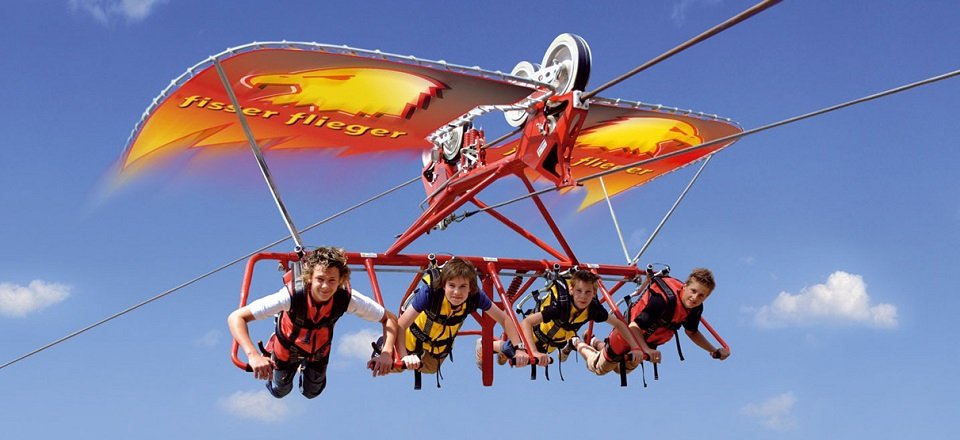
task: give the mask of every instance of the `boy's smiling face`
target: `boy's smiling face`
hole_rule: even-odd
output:
[[[464,277],[452,277],[444,283],[444,294],[448,302],[454,307],[458,307],[466,301],[470,292],[470,284],[468,279]]]

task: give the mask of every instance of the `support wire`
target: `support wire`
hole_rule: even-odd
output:
[[[960,69],[890,89],[811,112],[772,123],[689,147],[655,157],[619,166],[584,177],[578,181],[583,182],[598,178],[630,168],[656,162],[719,144],[729,142],[774,128],[807,119],[855,105],[884,97],[960,75]],[[536,191],[476,210],[461,214],[462,219],[490,209],[494,209],[533,197],[559,190],[561,187],[553,186]]]
[[[287,236],[263,246],[247,254],[222,265],[153,297],[141,302],[67,335],[14,359],[1,365],[0,370],[32,356],[108,322],[167,296],[183,288],[217,273],[256,254],[286,241],[292,237]],[[412,179],[374,196],[365,201],[345,209],[307,227],[299,232],[306,232],[391,193],[401,188],[420,180],[419,176]]]
[[[735,25],[740,23],[778,3],[782,0],[765,0],[714,27],[706,31],[641,65],[628,72],[621,75],[591,91],[583,94],[581,98],[584,101],[640,72],[649,68],[681,52],[686,49],[706,40]]]
[[[702,164],[691,180],[681,193],[675,202],[665,215],[637,254],[633,259],[628,259],[628,265],[636,265],[640,258],[658,234],[661,229],[672,215],[674,211],[697,180],[713,156],[712,153],[704,159]]]
[[[624,238],[607,191],[603,178],[600,178],[599,181],[607,204],[611,215],[612,220],[614,225],[623,251],[628,264],[632,263],[631,261]]]
[[[275,202],[295,244],[296,252],[300,253],[303,249],[303,244],[302,239],[287,210],[280,197],[279,192],[272,178],[271,174],[255,138],[250,128],[237,98],[218,58],[213,58],[213,62],[224,88],[232,103],[259,167]]]

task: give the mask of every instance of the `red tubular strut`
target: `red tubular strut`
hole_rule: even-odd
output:
[[[527,272],[530,277],[513,298],[520,298],[547,268],[552,268],[555,264],[561,267],[570,267],[572,262],[565,260],[558,261],[470,256],[458,256],[472,264],[484,275],[482,289],[491,299],[499,297],[501,305],[518,332],[529,353],[532,346],[520,330],[519,318],[515,315],[513,299],[508,296],[500,277],[501,272]],[[383,294],[375,272],[378,267],[392,267],[409,268],[417,272],[401,298],[401,305],[410,296],[420,279],[420,275],[429,262],[429,256],[422,254],[379,254],[348,252],[347,256],[349,265],[363,267],[368,273],[374,297],[379,304],[385,305]],[[493,360],[494,320],[487,315],[473,313],[474,317],[480,326],[479,330],[464,329],[457,336],[480,336],[482,349],[481,364],[483,385],[490,386],[493,382]],[[587,264],[582,266],[601,276],[621,278],[611,291],[607,290],[601,280],[599,290],[615,316],[623,318],[612,295],[627,282],[645,274],[635,266]],[[299,258],[296,253],[275,253],[267,252],[254,255],[248,260],[241,287],[239,307],[247,305],[255,265],[265,260],[278,262],[283,268]],[[231,351],[231,360],[237,367],[246,370],[249,365],[238,358],[239,346],[234,340]],[[729,349],[728,345],[705,319],[701,318],[701,322],[723,348]],[[451,257],[437,256],[437,264],[442,264]],[[398,335],[398,343],[403,343],[403,335]],[[503,276],[516,276],[512,274]]]

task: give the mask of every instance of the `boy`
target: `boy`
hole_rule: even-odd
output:
[[[675,331],[683,326],[688,337],[697,345],[718,359],[725,360],[731,352],[724,348],[716,349],[699,331],[699,323],[703,308],[703,303],[715,288],[714,276],[708,269],[698,268],[692,271],[685,283],[671,277],[655,277],[637,303],[631,307],[629,328],[640,344],[642,350],[652,363],[660,363],[661,354],[657,347],[671,339]],[[586,361],[587,369],[598,375],[603,375],[611,371],[620,371],[620,363],[623,362],[627,373],[635,369],[642,359],[637,356],[625,356],[630,348],[624,339],[622,330],[615,329],[605,342],[595,341],[590,345],[576,340],[576,348]]]
[[[547,365],[550,353],[561,347],[560,362],[565,361],[580,328],[588,322],[609,322],[616,330],[627,332],[627,325],[617,318],[609,319],[609,314],[597,298],[599,276],[587,270],[578,270],[571,275],[569,282],[558,280],[560,290],[569,285],[569,301],[564,305],[559,299],[560,293],[548,295],[538,308],[539,310],[525,317],[521,323],[521,328],[527,340],[534,344],[530,350],[538,365]],[[494,341],[494,352],[500,353],[503,341]],[[640,355],[640,345],[633,344]],[[479,360],[480,350],[478,343],[477,356]]]
[[[256,378],[267,380],[266,387],[275,398],[282,398],[291,391],[293,378],[299,367],[301,371],[301,394],[311,399],[320,394],[326,386],[326,372],[335,323],[345,313],[350,313],[368,321],[382,323],[385,341],[383,352],[369,362],[375,374],[386,374],[393,365],[393,349],[398,327],[396,317],[373,300],[354,290],[347,290],[350,272],[344,250],[332,247],[321,247],[308,254],[303,261],[303,289],[296,289],[294,280],[276,293],[257,300],[232,312],[228,318],[228,326],[233,336],[245,353]],[[252,342],[249,335],[248,322],[265,318],[279,313],[275,331],[266,347],[271,357],[263,356]]]
[[[463,322],[469,314],[478,309],[486,312],[504,328],[510,340],[519,345],[520,340],[519,335],[505,313],[480,291],[477,282],[478,272],[470,262],[457,258],[452,258],[444,264],[441,271],[439,289],[426,284],[421,285],[414,294],[413,300],[398,320],[399,326],[405,333],[405,344],[398,344],[399,353],[405,368],[418,370],[423,373],[435,373],[452,349],[454,340]],[[529,357],[520,349],[515,356],[516,366],[525,366]]]

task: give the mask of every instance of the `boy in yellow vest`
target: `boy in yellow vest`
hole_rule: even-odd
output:
[[[514,345],[520,345],[520,337],[514,326],[510,323],[506,314],[497,306],[479,289],[477,281],[478,276],[476,268],[470,262],[457,258],[453,258],[444,264],[440,272],[439,288],[432,288],[427,284],[422,284],[415,293],[411,303],[398,319],[399,326],[405,335],[405,341],[396,348],[406,369],[417,369],[423,373],[433,373],[438,371],[440,366],[452,349],[454,340],[464,320],[475,310],[484,311],[502,326]],[[524,350],[517,350],[515,358],[517,367],[528,364],[528,358]]]
[[[615,317],[611,318],[597,298],[599,276],[587,270],[577,270],[571,276],[569,282],[561,278],[557,280],[553,290],[539,303],[536,311],[526,316],[521,323],[521,328],[527,340],[533,344],[530,350],[538,365],[547,365],[550,353],[561,347],[560,362],[564,361],[574,347],[569,341],[574,338],[581,327],[589,322],[607,322],[619,331],[627,332],[627,325]],[[494,341],[494,352],[501,353],[503,341]],[[633,344],[636,350],[640,350],[639,345]],[[568,292],[560,292],[559,289],[568,289]],[[479,343],[476,351],[479,359]],[[561,299],[568,293],[568,299]]]

